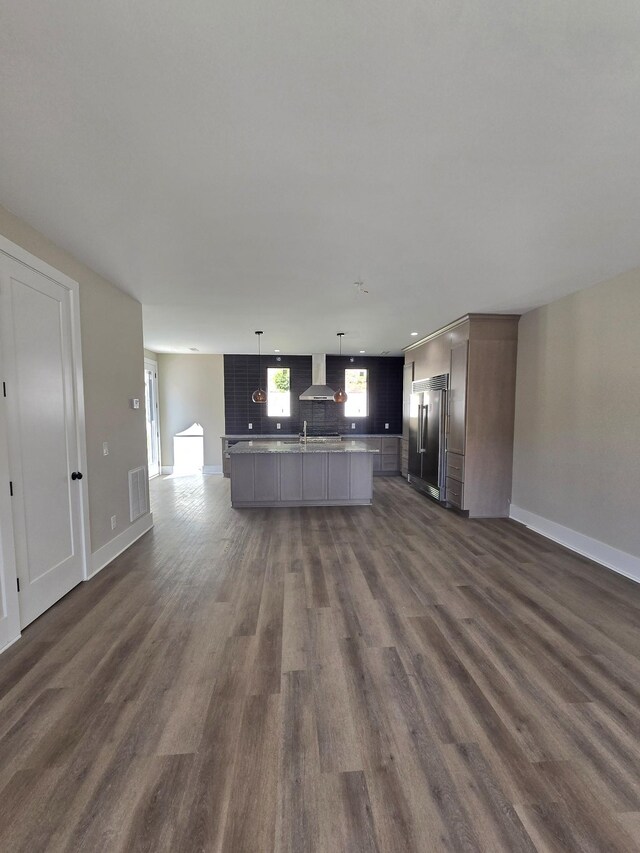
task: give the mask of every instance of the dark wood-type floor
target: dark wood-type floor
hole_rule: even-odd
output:
[[[467,521],[412,492],[400,478],[377,479],[374,508],[230,510],[228,481],[210,477],[157,480],[152,486],[156,528],[88,584],[81,585],[24,632],[23,638],[0,658],[0,851],[30,851],[311,851],[625,851],[640,849],[640,587],[507,521]]]

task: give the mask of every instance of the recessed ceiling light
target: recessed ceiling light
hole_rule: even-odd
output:
[[[279,353],[280,351],[279,349],[275,349],[274,351],[275,353]]]
[[[360,354],[364,354],[365,352],[365,350],[360,350],[360,352],[359,350]]]
[[[411,336],[417,336],[419,333],[417,331],[413,331],[409,334],[411,334]]]

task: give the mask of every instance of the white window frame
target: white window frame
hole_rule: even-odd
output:
[[[267,417],[274,418],[291,418],[291,369],[285,365],[281,365],[276,367],[267,367]],[[289,390],[286,392],[278,392],[272,393],[269,389],[269,371],[279,372],[284,370],[288,371],[289,377]],[[271,413],[270,408],[272,395],[273,397],[283,396],[287,395],[287,407],[288,411],[285,413],[281,411],[275,413]]]
[[[153,374],[152,387],[153,385],[152,401],[155,405],[155,418],[151,423],[155,426],[157,433],[156,439],[157,445],[158,471],[152,474],[150,466],[148,473],[150,479],[160,475],[162,471],[161,456],[160,416],[159,401],[159,391],[158,364],[157,360],[145,356],[144,361],[144,365],[145,373],[150,370]],[[148,420],[148,413],[145,412],[145,416]],[[147,463],[148,461],[148,451],[147,453]]]
[[[348,418],[366,418],[369,414],[369,402],[368,398],[369,394],[369,368],[350,367],[345,369],[344,387],[347,394],[347,400],[344,404],[344,416]],[[366,390],[364,395],[365,401],[365,412],[357,412],[350,411],[350,401],[352,396],[348,389],[347,375],[349,371],[360,372],[358,373],[365,372]]]

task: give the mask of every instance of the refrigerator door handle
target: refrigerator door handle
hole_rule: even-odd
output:
[[[446,481],[445,475],[446,467],[446,431],[448,427],[448,396],[446,390],[440,390],[440,421],[439,426],[441,438],[441,443],[438,464],[438,479],[441,489],[444,489]]]
[[[426,450],[424,439],[424,434],[426,421],[428,417],[428,406],[423,404],[420,408],[419,435],[418,441],[419,443],[418,451],[420,454],[424,454]]]

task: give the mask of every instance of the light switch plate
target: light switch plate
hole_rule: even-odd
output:
[[[276,427],[279,431],[281,427],[281,424],[280,423],[276,423]]]
[[[388,430],[389,428],[389,423],[385,423],[385,429]]]
[[[355,423],[351,423],[351,429],[355,429],[356,425]]]
[[[252,423],[248,423],[248,429],[251,430],[252,430],[253,426]]]
[[[109,454],[109,449],[108,442],[104,441],[106,442],[103,442],[103,456],[108,456]]]
[[[140,407],[140,399],[138,398],[131,398],[129,402],[130,402],[130,407],[133,409],[139,409]]]

